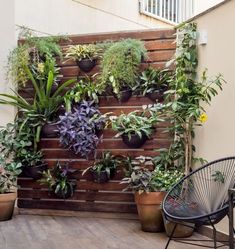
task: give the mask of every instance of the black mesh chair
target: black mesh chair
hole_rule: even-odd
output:
[[[178,224],[184,225],[189,223],[197,227],[203,225],[210,225],[213,229],[213,240],[209,240],[214,242],[212,246],[205,245],[204,247],[215,248],[221,247],[221,245],[217,245],[216,232],[215,224],[222,220],[228,213],[228,189],[234,186],[235,180],[235,157],[228,157],[211,162],[202,167],[198,168],[180,181],[168,192],[163,202],[163,211],[166,219],[175,223],[174,227],[170,235],[167,243],[165,249],[167,249],[171,240],[173,239],[175,230]],[[196,245],[195,241],[200,241],[189,239],[186,240],[174,239],[180,242]]]

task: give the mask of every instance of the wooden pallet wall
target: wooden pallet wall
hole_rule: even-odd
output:
[[[94,161],[88,161],[61,147],[58,138],[49,139],[42,137],[40,146],[44,154],[49,167],[53,167],[58,159],[62,162],[71,161],[71,168],[78,169],[77,180],[77,188],[73,197],[67,200],[57,199],[49,193],[47,189],[43,187],[33,180],[28,178],[19,178],[18,182],[20,186],[18,204],[18,208],[29,208],[50,209],[65,210],[113,212],[127,212],[131,213],[136,212],[133,193],[122,191],[125,186],[119,183],[123,176],[122,169],[118,169],[118,171],[114,178],[109,183],[100,184],[92,182],[89,175],[82,176],[82,170],[91,165]],[[165,64],[173,55],[175,51],[174,36],[174,30],[150,30],[145,31],[140,31],[116,33],[94,34],[89,35],[71,36],[71,41],[60,45],[65,49],[69,45],[101,42],[107,40],[116,40],[128,38],[134,38],[143,40],[148,51],[148,58],[140,67],[142,70],[150,65],[156,68],[163,68]],[[131,149],[126,146],[120,138],[114,138],[115,132],[111,130],[105,130],[103,134],[104,139],[98,148],[98,153],[109,149],[114,155],[126,155],[134,157],[142,155],[147,156],[154,156],[158,154],[154,149],[168,147],[170,142],[168,134],[162,132],[163,128],[168,124],[162,123],[158,128],[152,139],[147,141],[143,147],[138,149]],[[153,103],[148,98],[139,96],[133,96],[127,103],[120,103],[111,96],[105,96],[100,98],[100,109],[102,113],[111,112],[117,115],[122,112],[127,113],[137,109],[141,109],[141,105]],[[84,76],[73,61],[68,61],[65,63],[60,63],[63,80],[65,80],[79,76]],[[29,99],[32,93],[32,89],[29,84],[21,94]],[[89,74],[91,75],[99,71],[99,64]]]

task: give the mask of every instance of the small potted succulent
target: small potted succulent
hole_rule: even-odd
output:
[[[111,116],[112,129],[119,132],[114,137],[122,137],[124,143],[131,148],[138,148],[142,146],[150,137],[155,130],[155,125],[161,121],[160,112],[158,116],[160,106],[158,105],[153,106],[149,105],[147,108],[145,105],[143,111],[138,111],[138,110],[128,113],[130,114],[122,114],[118,116]]]
[[[107,151],[103,153],[102,154],[102,158],[98,160],[95,161],[94,165],[91,166],[86,169],[83,173],[84,175],[88,170],[91,174],[94,182],[100,183],[104,183],[109,181],[109,179],[113,177],[115,173],[116,169],[120,162],[120,160],[115,156],[110,153],[112,152]]]
[[[58,198],[65,199],[72,197],[75,190],[77,184],[76,180],[73,176],[73,175],[76,171],[69,168],[68,164],[62,166],[60,162],[57,162],[56,166],[52,169],[48,169],[48,170],[43,172],[42,176],[43,177],[39,180],[40,184],[47,185],[50,191],[58,197]]]
[[[133,39],[127,39],[111,44],[104,53],[103,58],[101,64],[102,69],[101,76],[101,81],[107,88],[111,88],[114,96],[121,102],[126,102],[132,96],[132,92],[133,88],[135,88],[138,76],[139,70],[139,66],[142,60],[142,58],[146,56],[146,50],[143,42]]]
[[[9,220],[11,219],[14,211],[15,201],[17,197],[17,177],[21,172],[21,164],[13,161],[6,162],[6,158],[1,154],[0,159],[0,221],[4,221]]]
[[[60,136],[60,142],[64,147],[69,149],[73,151],[74,153],[87,158],[95,153],[97,146],[100,142],[102,138],[98,135],[103,129],[107,120],[106,115],[102,115],[98,109],[98,107],[94,101],[83,101],[76,106],[71,112],[67,113],[66,112],[64,116],[60,116],[60,119],[58,123],[58,128]]]
[[[122,183],[128,184],[126,189],[130,189],[135,191],[135,199],[137,206],[138,213],[141,225],[143,231],[152,232],[160,232],[164,230],[164,226],[163,221],[161,210],[161,204],[166,194],[166,191],[172,186],[172,182],[178,181],[183,175],[180,171],[174,170],[163,170],[159,168],[152,170],[153,168],[152,158],[146,157],[139,157],[134,159],[132,164],[133,166],[129,171],[127,177],[122,180]]]
[[[150,99],[155,102],[156,102],[157,99],[161,103],[164,99],[164,92],[167,91],[168,87],[168,83],[170,79],[170,73],[168,69],[158,70],[157,70],[150,67],[143,71],[140,77],[140,84],[141,92]]]
[[[91,44],[87,45],[73,45],[68,48],[66,52],[65,58],[71,59],[77,62],[77,64],[82,71],[87,72],[91,71],[96,64],[96,61],[98,57],[98,52],[99,52],[97,48],[94,44]]]

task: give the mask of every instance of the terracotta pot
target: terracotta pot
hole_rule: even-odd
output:
[[[26,175],[28,177],[32,178],[36,180],[36,179],[40,179],[42,175],[42,172],[46,170],[47,168],[47,164],[39,164],[41,165],[31,166],[25,166],[23,167],[23,171],[24,175]]]
[[[184,238],[192,236],[194,229],[183,225],[178,224],[174,232],[173,238]],[[163,214],[164,225],[166,233],[168,237],[170,236],[174,228],[175,224],[175,223],[166,219],[164,215]],[[182,224],[188,225],[189,226],[193,226],[194,228],[194,224],[190,223],[183,222]]]
[[[15,201],[17,197],[17,193],[6,193],[4,194],[0,194],[0,221],[3,221],[10,220],[12,217],[14,210]]]
[[[160,232],[164,231],[164,225],[160,206],[166,194],[165,192],[149,192],[151,193],[146,193],[138,194],[140,193],[135,193],[135,199],[137,206],[138,213],[141,224],[141,229],[146,232]]]
[[[79,61],[77,59],[77,64],[82,71],[85,72],[89,72],[93,69],[96,64],[96,60],[94,58],[93,60],[89,59],[83,59]]]
[[[56,123],[47,123],[42,127],[42,131],[41,132],[43,137],[50,138],[54,138],[58,136],[58,128]]]
[[[134,134],[130,136],[132,137],[129,139],[128,135],[124,134],[122,136],[123,141],[128,147],[133,148],[139,148],[147,141],[148,137],[144,134],[143,133],[141,139],[138,134]]]

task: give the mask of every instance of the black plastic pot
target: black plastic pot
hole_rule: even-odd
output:
[[[119,97],[115,94],[113,94],[116,99],[120,102],[126,102],[131,98],[132,94],[132,90],[130,88],[126,88],[120,91],[120,95]]]
[[[46,170],[47,168],[47,164],[39,164],[41,165],[31,166],[23,166],[23,170],[22,170],[24,175],[31,178],[36,179],[40,179],[42,175],[42,172]]]
[[[51,89],[51,95],[53,95],[56,91],[58,88],[58,83],[56,82],[54,82]]]
[[[50,138],[54,138],[58,136],[58,131],[57,124],[55,123],[47,123],[42,127],[42,131],[41,132],[43,137]]]
[[[153,92],[147,93],[146,96],[151,100],[154,102],[156,102],[157,99],[159,101],[157,102],[162,102],[164,100],[163,96],[164,95],[159,92],[161,91],[155,91]]]
[[[96,60],[94,58],[93,60],[89,59],[84,59],[80,60],[77,60],[77,64],[82,71],[85,72],[89,72],[93,69],[96,64]]]
[[[91,169],[90,171],[92,175],[93,181],[99,183],[104,183],[109,181],[111,177],[112,178],[114,176],[115,172],[115,171],[116,170],[112,169],[111,168],[110,177],[108,175],[106,171],[101,171],[99,174],[98,172]]]
[[[123,141],[128,147],[133,148],[139,148],[147,141],[148,137],[144,134],[143,133],[141,139],[138,134],[133,134],[129,140],[128,135],[124,134],[122,136]]]

